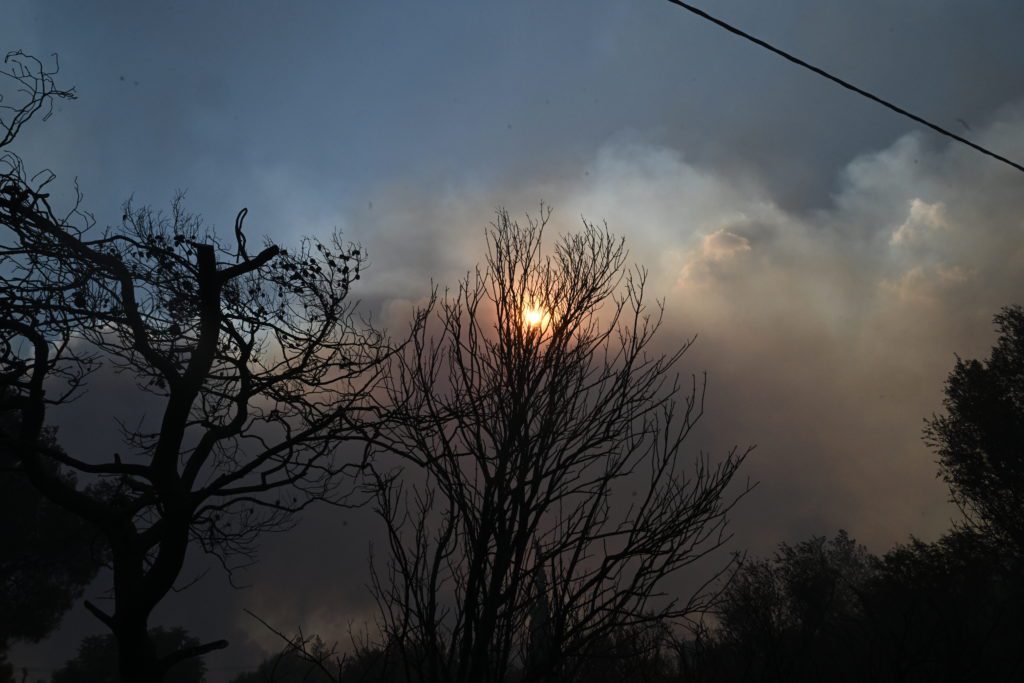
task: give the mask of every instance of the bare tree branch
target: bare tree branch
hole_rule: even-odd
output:
[[[55,70],[21,53],[9,54],[0,84],[14,83],[18,100],[0,100],[0,313],[0,385],[3,410],[18,412],[19,433],[0,433],[0,443],[24,454],[18,464],[44,495],[97,526],[111,549],[115,611],[108,615],[89,607],[119,638],[123,681],[157,681],[164,671],[148,636],[148,615],[177,582],[189,548],[195,544],[216,556],[228,572],[253,560],[256,540],[263,531],[289,528],[294,514],[314,501],[351,503],[351,475],[364,465],[365,454],[344,444],[379,431],[379,405],[373,400],[389,357],[396,350],[384,333],[359,318],[350,290],[367,261],[360,248],[341,239],[305,239],[292,251],[268,242],[254,256],[247,251],[243,225],[247,210],[237,213],[231,243],[224,243],[176,198],[167,214],[126,202],[119,225],[99,231],[76,186],[70,209],[58,211],[46,190],[54,174],[30,172],[10,148],[22,126],[38,113],[48,116],[54,99],[75,97],[53,85]],[[48,409],[82,395],[87,376],[104,366],[132,378],[159,408],[158,424],[121,425],[127,454],[65,453],[39,444]],[[218,642],[169,655],[172,663],[223,646]],[[81,487],[53,474],[52,462],[80,474]]]
[[[685,601],[664,595],[666,579],[703,558],[727,542],[726,515],[750,485],[731,493],[730,484],[748,451],[733,450],[722,460],[684,452],[683,443],[703,413],[705,380],[680,383],[676,367],[690,342],[665,355],[654,350],[664,307],[645,300],[646,271],[628,267],[624,243],[604,228],[585,223],[580,232],[560,237],[550,254],[542,251],[542,235],[549,213],[519,225],[502,210],[488,232],[488,260],[433,307],[429,324],[418,329],[406,353],[395,358],[384,383],[397,410],[395,426],[382,434],[377,444],[415,466],[421,473],[375,469],[376,509],[386,525],[391,554],[384,573],[374,569],[373,582],[387,646],[398,648],[423,681],[503,681],[516,670],[529,680],[574,680],[584,659],[612,635],[683,620],[707,607],[707,586],[729,566],[720,568]]]

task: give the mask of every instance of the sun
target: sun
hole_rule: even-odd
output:
[[[537,328],[546,327],[550,320],[550,315],[548,311],[538,305],[534,304],[524,308],[523,315],[523,321],[526,326],[532,328]]]

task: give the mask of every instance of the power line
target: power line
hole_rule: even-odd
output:
[[[994,152],[972,141],[952,132],[870,92],[856,86],[836,76],[758,38],[682,0],[667,0],[672,4],[690,12],[783,58],[885,107],[931,129],[1008,165],[1024,173],[1024,166]]]

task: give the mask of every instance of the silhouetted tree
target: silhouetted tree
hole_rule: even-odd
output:
[[[304,652],[291,647],[267,658],[252,672],[241,674],[232,679],[230,683],[336,683],[336,667],[331,654],[321,640],[308,644],[308,650]]]
[[[52,683],[120,683],[123,679],[118,673],[118,644],[115,638],[110,634],[85,637],[81,642],[77,655],[53,674]],[[164,656],[200,645],[199,641],[180,628],[167,629],[160,627],[150,630],[150,638],[158,655]],[[205,679],[206,666],[202,659],[194,658],[178,663],[167,670],[163,680],[169,683],[202,683]]]
[[[343,500],[339,474],[359,463],[336,455],[341,443],[371,429],[377,415],[363,410],[390,350],[384,335],[355,317],[349,291],[365,262],[360,250],[339,240],[304,240],[293,252],[270,243],[250,252],[243,229],[244,209],[237,215],[232,243],[222,242],[176,200],[167,215],[126,204],[120,224],[98,232],[77,191],[69,210],[57,210],[47,191],[54,175],[27,171],[21,159],[9,149],[22,125],[38,112],[47,112],[54,99],[74,97],[53,84],[54,71],[22,53],[11,53],[4,74],[25,100],[0,110],[0,386],[5,391],[0,410],[17,412],[18,431],[0,433],[0,447],[18,454],[18,467],[41,494],[97,528],[108,546],[113,577],[113,612],[85,604],[117,636],[122,680],[132,683],[154,683],[176,662],[225,646],[224,640],[158,654],[147,627],[150,613],[176,583],[190,545],[198,544],[231,568],[251,558],[257,534],[289,525],[292,514],[316,499]],[[122,425],[125,453],[66,453],[41,441],[48,409],[71,400],[85,391],[85,379],[104,364],[133,379],[159,413],[157,424]],[[55,464],[90,480],[79,484],[55,473]]]
[[[989,358],[983,361],[958,359],[945,384],[945,415],[934,416],[927,422],[926,439],[939,455],[940,474],[949,486],[954,500],[971,520],[1014,545],[1024,555],[1024,308],[1009,305],[994,317],[999,336]]]
[[[833,538],[817,537],[792,545],[783,543],[772,560],[749,560],[740,568],[725,587],[718,610],[721,620],[719,638],[733,654],[738,668],[734,673],[749,680],[816,680],[849,656],[852,632],[861,610],[859,589],[876,561],[843,530]]]
[[[931,544],[914,539],[889,551],[861,589],[868,640],[863,647],[864,659],[874,662],[874,669],[867,672],[873,680],[910,681],[977,681],[1020,680],[1024,672],[1024,654],[1019,646],[1024,640],[1024,623],[1019,619],[1024,602],[1024,590],[1011,568],[1014,560],[998,540],[968,530],[955,530]]]
[[[11,641],[38,642],[56,628],[60,619],[95,576],[101,564],[102,554],[94,528],[41,495],[27,480],[20,468],[18,454],[5,448],[0,450],[0,663]],[[0,414],[0,430],[9,434],[16,430],[16,414]],[[69,486],[76,485],[71,475],[62,473],[54,461],[43,464],[50,469],[50,476],[64,478]],[[52,431],[46,431],[39,436],[46,449],[59,449]]]
[[[589,683],[669,683],[679,680],[678,655],[679,642],[667,624],[652,622],[612,631],[591,643],[586,650],[577,658],[575,679]]]
[[[300,634],[290,637],[274,629],[264,622],[287,646],[282,651],[265,659],[255,671],[242,674],[232,679],[231,683],[410,683],[415,679],[406,678],[402,664],[397,658],[397,647],[373,647],[363,643],[353,642],[352,652],[339,653],[337,646],[328,646],[319,636],[307,637]]]
[[[734,450],[716,465],[705,455],[685,455],[682,444],[703,412],[703,381],[681,386],[675,369],[689,342],[664,356],[653,348],[663,315],[661,302],[652,308],[644,298],[645,270],[627,268],[624,242],[593,224],[558,240],[550,257],[543,254],[541,238],[548,211],[521,227],[502,211],[488,233],[487,262],[432,308],[429,329],[418,329],[406,353],[396,358],[385,385],[398,412],[396,425],[381,434],[381,443],[418,467],[419,484],[397,472],[378,473],[378,510],[388,529],[391,554],[387,573],[373,573],[385,639],[402,651],[400,658],[419,681],[508,681],[515,670],[526,680],[575,680],[601,644],[631,630],[685,618],[702,607],[703,592],[682,600],[663,597],[664,580],[724,543],[726,516],[735,501],[726,491],[745,455]]]
[[[957,530],[930,544],[916,540],[897,546],[880,558],[871,555],[842,532],[833,539],[815,538],[793,545],[782,544],[773,559],[747,561],[724,590],[720,607],[720,620],[689,680],[736,682],[874,681],[898,683],[1016,680],[1024,673],[1024,628],[1019,619],[1024,592],[1011,569],[1013,558],[994,540],[969,530]]]
[[[691,679],[729,681],[888,681],[903,683],[1021,680],[1024,675],[1024,624],[1019,617],[1024,610],[1024,545],[1024,359],[1024,308],[1009,305],[994,318],[999,336],[988,360],[958,360],[945,385],[947,414],[928,419],[924,438],[938,451],[940,472],[970,523],[929,544],[914,538],[876,559],[842,532],[834,539],[815,538],[792,546],[783,543],[773,559],[747,561],[725,587],[719,609],[720,620]]]

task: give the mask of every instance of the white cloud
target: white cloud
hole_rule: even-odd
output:
[[[894,246],[909,246],[929,239],[932,234],[950,228],[945,213],[945,205],[941,202],[929,203],[919,198],[914,198],[910,203],[908,215],[904,221],[891,235],[890,244]]]
[[[750,251],[750,241],[746,238],[722,228],[704,237],[702,241],[702,254],[705,259],[718,262],[729,260],[744,252]]]

